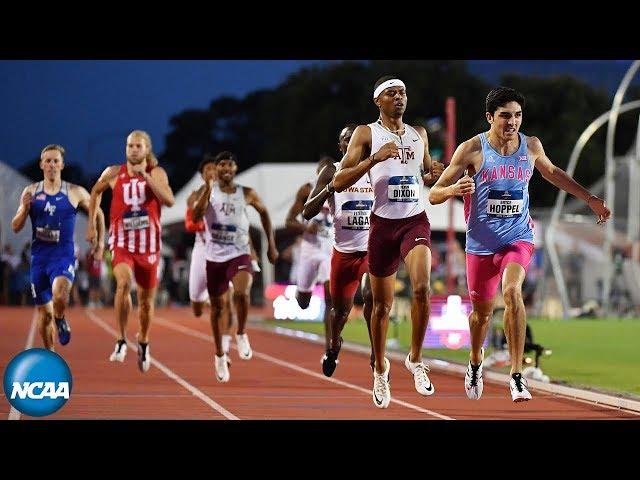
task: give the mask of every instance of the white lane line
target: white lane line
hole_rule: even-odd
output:
[[[35,307],[30,328],[25,346],[25,350],[32,348],[34,340],[36,327],[37,323],[38,312],[37,307]],[[20,420],[21,414],[19,411],[12,406],[9,413],[8,420]]]
[[[239,418],[227,410],[196,387],[191,384],[160,362],[156,357],[151,356],[151,364],[157,367],[160,371],[186,389],[198,398],[225,417],[230,420],[240,420]],[[98,325],[116,339],[117,337],[117,332],[99,317],[89,310],[85,310],[86,314]],[[128,347],[137,354],[137,346],[132,342],[128,342]]]
[[[540,394],[544,397],[551,399],[570,400],[593,406],[640,415],[640,402],[623,398],[612,395],[595,393],[587,390],[546,383],[529,379],[529,388],[535,390],[536,395]],[[260,330],[291,337],[299,338],[305,341],[324,345],[324,339],[319,335],[281,327],[269,328],[271,327],[255,326]],[[429,359],[433,372],[449,375],[464,375],[467,366],[437,359]],[[499,372],[485,370],[483,374],[487,384],[489,379],[493,385],[508,383],[510,376]],[[348,342],[344,342],[342,350],[369,354],[369,348]],[[387,358],[403,361],[406,355],[396,352],[387,352]],[[491,396],[484,395],[483,398],[491,398]]]
[[[336,384],[341,386],[359,391],[371,396],[371,391],[356,385],[329,377],[323,375],[280,359],[271,356],[267,354],[260,353],[253,350],[253,355],[270,362],[299,372],[316,378]],[[176,324],[160,318],[156,317],[154,322],[188,335],[213,343],[213,338],[209,335],[203,333],[191,328]],[[391,402],[444,420],[455,420],[452,418],[438,413],[403,401],[392,398]]]

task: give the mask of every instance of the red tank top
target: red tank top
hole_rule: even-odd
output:
[[[111,251],[117,246],[126,249],[130,252],[142,254],[159,252],[161,247],[160,202],[141,175],[128,176],[126,163],[120,169],[114,186],[110,211],[109,244]],[[147,173],[151,173],[152,167],[147,167]]]

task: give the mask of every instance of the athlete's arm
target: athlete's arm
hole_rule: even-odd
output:
[[[307,226],[298,220],[298,216],[302,213],[304,205],[311,191],[311,188],[309,184],[305,184],[300,187],[296,195],[296,198],[287,215],[286,220],[286,227],[292,230],[296,233],[304,233]]]
[[[567,192],[586,202],[587,204],[598,218],[597,223],[600,224],[605,222],[611,217],[611,212],[606,206],[604,200],[592,194],[585,188],[571,177],[562,169],[554,165],[546,155],[540,140],[536,137],[532,136],[527,138],[528,148],[533,157],[535,166],[544,178],[558,188]]]
[[[340,192],[357,182],[360,178],[376,164],[385,160],[399,155],[398,148],[395,142],[391,141],[384,145],[376,152],[364,158],[371,150],[372,139],[371,128],[365,125],[360,125],[355,130],[351,138],[346,152],[341,161],[341,166],[333,180],[333,184],[335,191]]]
[[[104,243],[105,221],[104,214],[100,206],[98,204],[96,211],[96,222],[95,226],[96,232],[95,242],[92,242],[92,249],[91,251],[95,258],[102,258],[104,247]],[[88,213],[90,208],[91,197],[87,190],[83,187],[78,185],[72,185],[71,190],[72,194],[79,199],[77,205]]]
[[[25,187],[22,193],[20,198],[20,202],[16,213],[12,221],[12,228],[15,233],[18,233],[23,228],[30,209],[32,198],[35,188],[37,184],[34,183]]]
[[[193,207],[192,218],[194,222],[196,222],[203,218],[209,203],[210,198],[213,185],[213,180],[209,180],[204,186],[199,195],[196,199],[195,203]]]
[[[174,195],[168,181],[168,178],[165,170],[161,166],[157,166],[151,170],[151,173],[143,172],[142,174],[148,184],[160,202],[160,203],[169,207],[173,206],[175,202]]]
[[[121,166],[110,166],[105,169],[91,191],[88,218],[86,240],[93,243],[97,233],[96,230],[97,211],[101,202],[102,194],[106,189],[114,186],[120,167]]]
[[[442,203],[448,199],[455,196],[461,196],[474,193],[475,189],[475,184],[472,178],[467,175],[462,176],[467,168],[471,165],[471,154],[473,150],[473,145],[472,140],[468,140],[459,145],[454,154],[450,163],[446,168],[437,181],[430,189],[429,194],[429,202],[434,205]]]
[[[246,203],[251,206],[259,213],[262,225],[263,228],[268,240],[268,249],[267,254],[269,261],[274,265],[279,255],[276,248],[272,226],[269,214],[265,206],[254,190],[243,186]]]
[[[431,185],[435,183],[441,175],[444,169],[444,165],[440,162],[432,161],[429,151],[428,136],[425,128],[421,126],[416,126],[415,129],[421,137],[424,143],[423,168],[423,181],[425,185]]]
[[[327,165],[320,171],[316,185],[309,195],[309,196],[303,208],[302,214],[305,219],[309,220],[317,215],[321,210],[327,198],[334,193],[332,182],[332,180],[336,171],[335,167],[333,164]]]

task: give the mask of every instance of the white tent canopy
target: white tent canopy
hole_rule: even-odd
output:
[[[285,227],[286,216],[295,199],[296,194],[300,186],[307,182],[315,180],[317,164],[313,163],[265,163],[253,167],[241,173],[236,176],[236,183],[255,189],[269,212],[274,228],[279,229]],[[172,208],[162,207],[161,225],[169,225],[185,221],[186,201],[191,192],[200,187],[203,182],[200,174],[196,173],[193,177],[175,196],[176,202]],[[449,208],[447,203],[438,205],[430,205],[427,200],[427,214],[431,224],[432,231],[444,231],[448,229]],[[466,224],[464,220],[463,205],[461,201],[454,200],[454,228],[456,232],[465,232]],[[253,226],[261,228],[260,218],[253,208],[249,208],[249,220]],[[423,194],[427,198],[429,189],[425,188]]]

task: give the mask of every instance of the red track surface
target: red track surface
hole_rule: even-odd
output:
[[[392,361],[391,376],[392,403],[386,411],[375,408],[371,398],[372,378],[367,355],[343,351],[335,375],[330,379],[323,376],[320,367],[322,346],[299,339],[286,337],[253,328],[248,329],[255,356],[249,361],[242,361],[232,349],[231,382],[222,385],[215,380],[213,361],[214,351],[209,323],[205,317],[194,318],[190,310],[174,308],[158,310],[150,334],[150,352],[154,362],[148,372],[143,374],[138,370],[136,352],[130,349],[124,364],[107,361],[114,345],[115,321],[113,309],[84,310],[75,308],[66,314],[72,326],[72,341],[65,347],[57,345],[57,352],[65,358],[73,373],[73,387],[71,398],[63,408],[46,419],[333,419],[511,419],[640,419],[640,414],[564,398],[533,390],[533,401],[514,404],[511,400],[507,385],[486,383],[481,401],[471,401],[466,398],[461,377],[435,372],[429,374],[437,392],[431,397],[422,397],[414,389],[412,377],[401,363]],[[2,373],[10,359],[26,347],[33,316],[33,309],[3,307],[0,311],[0,366]],[[135,339],[138,324],[137,312],[130,317],[128,333],[130,341]],[[0,398],[0,418],[7,419],[11,409],[3,394]],[[42,341],[36,331],[32,347],[42,347]]]

